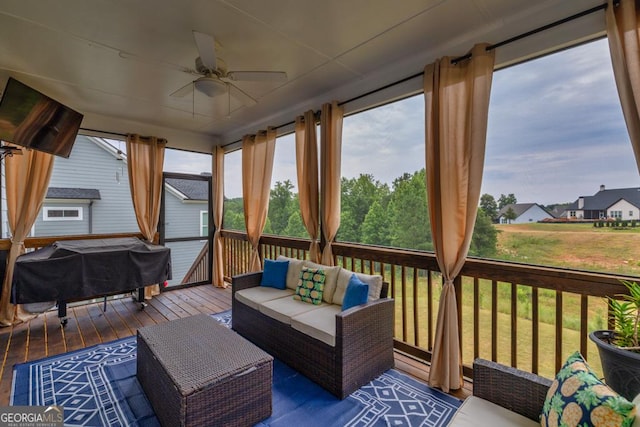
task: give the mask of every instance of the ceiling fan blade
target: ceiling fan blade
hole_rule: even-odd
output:
[[[197,48],[202,62],[204,66],[208,68],[209,70],[214,71],[217,69],[217,60],[215,46],[215,40],[213,36],[195,31],[192,31]]]
[[[175,91],[168,96],[173,97],[177,97],[181,98],[192,93],[193,89],[193,82],[191,82]]]
[[[286,72],[276,71],[229,71],[226,76],[229,79],[233,81],[272,81],[276,82],[281,81],[287,81],[287,76]]]
[[[257,104],[257,100],[252,97],[248,94],[240,89],[236,86],[232,84],[227,82],[229,90],[229,94],[244,105],[253,105]]]

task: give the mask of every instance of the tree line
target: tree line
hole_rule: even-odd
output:
[[[497,222],[499,213],[504,207],[509,206],[504,214],[505,218],[509,221],[516,219],[517,215],[510,205],[515,205],[517,202],[517,197],[512,193],[507,194],[509,195],[501,194],[497,201],[491,194],[485,193],[480,197],[480,208],[493,222]]]
[[[376,180],[371,174],[361,174],[355,178],[341,178],[341,223],[337,237],[338,241],[349,242],[418,250],[433,251],[433,244],[427,206],[425,168],[413,173],[405,173],[393,180],[391,186]],[[302,222],[299,206],[298,194],[293,192],[294,186],[290,180],[277,181],[270,194],[269,211],[264,233],[289,237],[308,238],[308,234]],[[484,209],[479,207],[469,254],[475,256],[490,257],[495,255],[497,242],[497,231],[492,222],[493,217],[487,214]],[[225,199],[223,228],[245,231],[242,198]]]

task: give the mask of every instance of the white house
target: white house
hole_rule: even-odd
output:
[[[552,219],[553,217],[550,213],[537,203],[517,203],[515,204],[510,204],[503,207],[498,214],[498,220],[500,224],[514,224],[536,222],[546,219]],[[510,210],[513,212],[514,218],[508,219]]]
[[[592,196],[580,196],[577,200],[567,207],[562,216],[571,219],[586,219],[591,220],[608,219],[631,220],[640,220],[640,188],[636,187],[616,189],[607,189],[602,184],[599,191]]]

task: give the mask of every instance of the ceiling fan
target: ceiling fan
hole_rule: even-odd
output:
[[[189,72],[202,76],[169,94],[173,97],[183,97],[194,93],[194,90],[203,93],[210,98],[227,93],[230,111],[230,97],[233,97],[246,106],[257,103],[255,99],[232,83],[236,81],[263,81],[278,82],[287,80],[287,73],[280,71],[228,71],[226,65],[223,60],[217,57],[215,38],[211,35],[193,31],[194,38],[199,54],[195,61],[196,69]]]

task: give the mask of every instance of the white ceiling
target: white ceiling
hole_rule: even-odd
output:
[[[289,122],[307,109],[318,109],[323,102],[347,100],[420,72],[426,64],[443,55],[461,56],[476,42],[494,43],[598,5],[605,0],[218,0],[1,0],[0,9],[0,88],[10,75],[85,114],[82,128],[118,133],[136,133],[167,138],[170,146],[209,153],[215,144],[227,144],[268,125],[277,126]],[[228,96],[209,98],[197,91],[194,97],[176,98],[168,95],[198,77],[184,71],[195,68],[194,61],[198,54],[192,35],[193,30],[213,35],[220,44],[218,54],[231,70],[286,71],[287,82],[237,82],[237,86],[259,101],[254,105],[242,105],[231,98],[231,118],[227,118]],[[599,12],[496,50],[498,66],[603,34],[605,13]],[[420,78],[406,84],[347,106],[349,111],[419,90]]]

